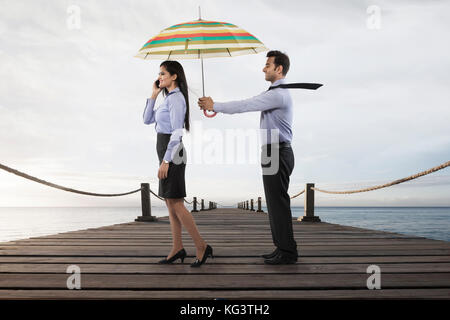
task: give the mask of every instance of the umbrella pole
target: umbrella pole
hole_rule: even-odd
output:
[[[201,61],[202,73],[202,87],[203,97],[205,97],[204,81],[204,72],[203,61],[203,57],[201,57]]]
[[[203,59],[200,49],[199,52],[201,59],[202,75],[202,87],[203,97],[205,97],[204,82],[204,74]],[[198,7],[199,11],[199,21],[201,21],[201,8],[200,6]]]
[[[203,97],[205,97],[204,80],[204,72],[203,61],[203,57],[201,56],[202,75],[202,87]],[[212,114],[208,114],[206,110],[203,110],[204,115],[209,118],[210,118],[214,117],[217,113],[216,112],[212,112]]]

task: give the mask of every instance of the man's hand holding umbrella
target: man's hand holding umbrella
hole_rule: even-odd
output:
[[[207,111],[214,111],[213,109],[214,103],[213,99],[210,97],[201,97],[203,98],[199,98],[198,103],[199,107],[204,110]]]

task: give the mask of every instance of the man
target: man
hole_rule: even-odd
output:
[[[267,133],[262,134],[262,159],[267,154],[271,160],[270,166],[262,161],[264,189],[273,241],[276,248],[272,253],[263,255],[265,264],[294,264],[297,260],[297,246],[293,236],[292,217],[290,206],[290,198],[287,192],[289,185],[289,179],[294,167],[294,156],[290,143],[292,139],[292,130],[293,108],[291,96],[288,90],[281,88],[272,88],[285,83],[285,77],[289,69],[290,63],[287,55],[279,51],[269,51],[267,55],[267,60],[264,68],[265,80],[272,83],[271,88],[257,96],[245,100],[221,103],[214,102],[211,97],[204,97],[199,99],[198,105],[204,110],[230,114],[257,111],[261,111],[260,128]],[[279,134],[274,139],[274,132]],[[275,164],[275,171],[271,170]]]

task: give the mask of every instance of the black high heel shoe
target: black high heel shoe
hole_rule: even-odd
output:
[[[171,264],[178,259],[182,260],[181,261],[181,263],[183,263],[186,256],[187,255],[185,250],[184,248],[182,249],[170,258],[168,259],[164,259],[159,261],[158,264]]]
[[[207,246],[205,250],[204,254],[202,258],[202,260],[196,259],[191,265],[191,267],[199,267],[206,262],[207,259],[210,255],[212,259],[213,257],[214,259],[213,252],[212,248],[208,245]]]

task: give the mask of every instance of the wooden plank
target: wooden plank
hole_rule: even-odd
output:
[[[189,300],[194,299],[216,299],[220,298],[237,300],[244,299],[252,300],[257,299],[293,299],[297,300],[310,299],[405,299],[450,299],[450,289],[392,289],[370,290],[235,290],[231,291],[223,290],[172,290],[168,291],[160,290],[148,290],[142,291],[128,290],[45,290],[0,290],[0,299],[112,299],[118,300],[129,299],[185,299]]]
[[[135,245],[140,246],[144,245],[148,246],[167,245],[172,245],[172,240],[168,237],[164,238],[136,239],[46,239],[40,239],[13,241],[3,245],[0,247],[15,246],[53,246],[57,245],[61,246],[74,245],[78,246],[89,245]],[[325,245],[330,246],[343,246],[347,245],[364,246],[370,245],[385,246],[418,246],[441,247],[446,248],[450,247],[448,244],[422,241],[414,239],[388,239],[352,240],[313,240],[303,240],[295,239],[300,247]],[[207,239],[217,244],[230,245],[237,244],[242,245],[244,239],[238,239],[220,238],[216,237]],[[273,244],[272,239],[252,239],[245,237],[245,246],[258,246],[262,245],[267,246]],[[184,237],[184,240],[189,240],[188,237]]]
[[[301,236],[306,235],[317,237],[330,235],[349,236],[371,236],[394,237],[400,237],[413,238],[415,236],[396,234],[387,234],[382,232],[372,231],[367,231],[363,232],[361,231],[335,230],[314,230],[313,228],[305,230],[294,227],[294,234]],[[93,230],[74,231],[63,233],[58,233],[57,236],[72,235],[78,236],[89,235],[122,235],[145,236],[156,234],[168,234],[170,231],[155,224],[152,229],[154,231],[144,230],[129,230],[125,229],[119,230],[100,230],[97,232]],[[255,226],[243,228],[239,228],[231,224],[229,229],[222,228],[218,225],[209,225],[198,229],[209,234],[216,234],[215,231],[223,231],[219,234],[234,235],[238,236],[242,234],[242,230],[248,230],[251,234],[270,235],[270,228],[266,226],[257,227]],[[420,237],[415,237],[416,238],[420,239]]]
[[[81,287],[85,289],[134,289],[138,290],[147,289],[202,289],[206,288],[213,289],[262,289],[304,289],[367,289],[368,274],[298,274],[294,275],[288,274],[221,274],[220,276],[208,274],[188,274],[183,273],[167,275],[160,274],[154,275],[143,274],[138,275],[134,274],[121,275],[117,274],[81,274]],[[391,288],[450,288],[450,273],[427,273],[393,274],[383,273],[381,279],[381,287],[386,289]],[[2,274],[0,278],[0,289],[23,288],[30,288],[63,289],[67,288],[66,284],[69,274],[39,274],[21,273],[19,274]]]
[[[14,250],[19,248],[22,250],[32,250],[34,249],[51,251],[54,247],[58,250],[64,249],[68,251],[77,250],[88,248],[96,248],[100,250],[108,250],[132,248],[144,250],[153,250],[158,249],[167,250],[171,248],[173,242],[139,243],[130,243],[126,242],[118,243],[112,243],[93,242],[89,243],[48,243],[44,244],[40,243],[35,243],[23,245],[17,244],[13,244],[5,246],[1,246],[0,250]],[[427,250],[440,250],[444,252],[450,253],[450,247],[443,245],[420,244],[337,244],[297,244],[297,249],[302,252],[323,251],[332,251],[330,250],[343,251],[352,250],[356,251],[379,250],[389,251],[394,250],[412,251]],[[250,250],[261,251],[273,244],[269,242],[254,243],[213,241],[207,241],[215,249],[224,247],[235,250],[237,253],[249,251]],[[191,241],[184,240],[186,247],[192,247]]]
[[[62,256],[57,257],[56,256],[0,256],[0,263],[37,263],[82,264],[143,264],[154,264],[161,260],[163,256],[153,257],[108,257],[90,256],[84,257]],[[366,264],[393,263],[407,263],[411,264],[418,263],[432,263],[437,264],[450,262],[450,256],[360,256],[338,257],[334,256],[328,257],[300,257],[297,264],[359,264],[363,263]],[[213,259],[209,259],[207,264],[223,264],[227,265],[232,264],[263,264],[263,259],[260,257],[216,257]],[[192,253],[185,259],[193,259]]]
[[[168,252],[169,247],[135,246],[94,246],[22,246],[0,247],[0,255],[54,255],[77,256],[166,256]],[[329,246],[318,246],[313,248],[299,248],[300,252],[300,256],[365,256],[420,255],[450,255],[450,249],[418,248],[412,247],[408,248],[379,246],[343,246],[336,248]],[[266,253],[273,248],[262,246],[258,248],[252,247],[217,247],[214,243],[210,243],[214,250],[214,254],[218,256],[257,256]],[[190,244],[184,247],[191,252],[195,252],[195,248]]]
[[[190,268],[189,263],[185,261],[183,264],[178,262],[172,265],[132,264],[85,264],[79,265],[82,274],[92,273],[115,274],[129,273],[148,274],[173,274],[177,273],[184,274],[286,274],[310,274],[331,273],[335,274],[366,273],[367,267],[371,264],[302,264],[274,266],[261,264],[257,265],[249,264],[235,264],[231,265],[221,264],[205,264],[200,270],[196,268]],[[389,264],[383,263],[377,265],[383,273],[450,273],[450,263],[414,263],[416,264],[403,263]],[[0,273],[66,273],[67,268],[72,264],[41,264],[37,263],[29,264],[0,264]]]
[[[9,242],[4,242],[0,244],[6,244],[12,242],[19,242],[34,241],[38,240],[43,241],[57,241],[61,240],[65,241],[82,240],[88,241],[92,239],[117,240],[117,239],[134,240],[167,239],[171,234],[169,230],[164,231],[166,232],[156,232],[149,234],[137,234],[133,232],[123,233],[119,234],[110,232],[108,233],[96,233],[73,235],[73,234],[46,236],[24,239],[13,240]],[[422,241],[428,243],[447,243],[442,241],[412,237],[390,237],[383,235],[364,235],[356,234],[352,235],[336,234],[311,234],[299,233],[295,234],[296,238],[305,241],[334,241],[338,240],[345,241],[359,240],[364,241],[384,241],[388,240],[409,241]],[[245,238],[250,240],[252,239],[257,240],[261,238],[271,240],[272,238],[270,232],[253,232],[249,230],[249,232],[245,234]],[[225,233],[221,233],[209,234],[209,237],[224,239],[238,240],[243,238],[242,233],[238,234],[229,234]],[[188,232],[182,232],[183,236],[189,237]]]
[[[310,234],[308,235],[320,234],[324,235],[329,234],[361,235],[362,236],[376,235],[395,236],[400,236],[415,237],[410,235],[404,235],[388,233],[372,230],[366,230],[358,231],[343,229],[327,229],[301,228],[294,225],[294,232],[301,234]],[[122,234],[126,233],[135,234],[147,234],[154,233],[147,229],[134,229],[124,228],[122,229],[100,230],[96,233],[95,229],[89,229],[78,231],[74,231],[59,233],[57,235],[71,234],[75,235],[80,234]],[[270,228],[266,223],[261,226],[249,226],[245,228],[253,232],[262,234],[268,232],[270,233]],[[166,229],[169,224],[164,224],[157,222],[152,225],[155,232],[165,233],[169,230]],[[222,231],[227,234],[239,234],[239,231],[234,230],[235,225],[229,225],[234,228],[226,229],[222,228]],[[205,232],[212,232],[208,229],[218,229],[224,226],[211,224],[212,225],[204,225]]]

